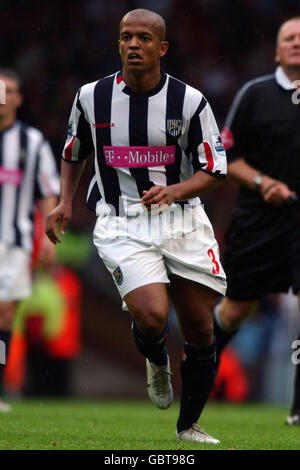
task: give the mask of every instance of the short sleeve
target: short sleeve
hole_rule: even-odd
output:
[[[249,135],[249,118],[251,115],[251,91],[252,87],[247,84],[239,90],[233,101],[225,122],[225,124],[221,134],[222,140],[227,153],[228,161],[232,161],[239,158],[243,157],[247,154]]]
[[[217,124],[211,108],[206,99],[203,96],[196,110],[191,118],[188,134],[188,156],[192,156],[192,163],[195,171],[203,171],[214,176],[224,178],[226,177],[227,169],[227,164],[226,155]]]
[[[62,158],[67,161],[74,162],[79,162],[85,160],[93,149],[93,144],[90,125],[86,120],[80,100],[80,96],[81,88],[77,93],[74,100],[69,119],[67,137],[63,151]]]

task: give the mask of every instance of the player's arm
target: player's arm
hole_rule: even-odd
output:
[[[61,163],[60,186],[60,197],[58,206],[50,212],[46,219],[46,224],[45,231],[52,243],[56,244],[61,242],[58,232],[62,235],[64,235],[65,230],[71,219],[72,215],[72,202],[86,164],[86,160],[93,150],[93,144],[89,122],[85,119],[84,111],[80,100],[83,93],[83,88],[85,88],[85,93],[87,89],[84,87],[79,89],[74,99],[69,121],[67,139],[63,150]]]
[[[198,196],[202,196],[207,193],[215,189],[223,183],[223,180],[214,176],[201,171],[198,171],[190,178],[183,182],[168,186],[154,186],[147,191],[143,191],[144,196],[141,198],[141,202],[149,209],[154,205],[164,206],[165,205],[169,206],[173,202],[179,200],[187,200]]]
[[[191,116],[187,134],[186,136],[187,144],[185,151],[193,166],[194,174],[186,180],[176,184],[168,186],[154,186],[147,191],[145,191],[141,201],[149,210],[152,205],[170,205],[173,201],[186,200],[200,196],[200,197],[213,190],[222,184],[226,176],[227,163],[226,162],[226,155],[219,134],[219,130],[214,117],[213,113],[209,104],[200,93],[199,95],[191,95]]]
[[[252,126],[251,116],[255,114],[253,111],[253,106],[257,99],[256,85],[248,81],[239,91],[234,99],[221,134],[228,158],[228,176],[240,185],[254,191],[259,192],[267,204],[277,205],[281,205],[288,202],[291,195],[295,194],[286,184],[273,178],[266,174],[261,174],[259,170],[248,164],[246,160],[247,153],[252,144],[253,137],[251,132]]]
[[[228,173],[229,177],[242,186],[260,193],[266,203],[278,206],[290,202],[291,196],[295,195],[295,192],[290,190],[286,184],[265,174],[261,174],[258,170],[249,165],[243,158],[239,158],[228,164]]]
[[[71,219],[72,215],[72,202],[75,194],[82,174],[86,164],[86,160],[79,161],[75,163],[70,163],[62,159],[61,167],[60,188],[60,196],[59,203],[48,215],[46,219],[45,231],[52,243],[56,244],[62,242],[58,234],[58,230],[61,235],[64,235],[65,230]]]

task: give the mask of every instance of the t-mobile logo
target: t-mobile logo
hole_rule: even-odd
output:
[[[0,340],[0,364],[6,364],[6,346],[4,341]]]
[[[5,104],[6,102],[6,91],[5,82],[2,80],[0,80],[0,104]]]

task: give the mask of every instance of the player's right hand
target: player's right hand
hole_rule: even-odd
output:
[[[72,209],[71,205],[68,205],[61,201],[56,208],[51,211],[48,215],[46,219],[45,226],[45,231],[48,237],[52,243],[56,244],[61,242],[61,238],[59,237],[58,232],[64,236],[65,230],[71,219],[72,215]]]

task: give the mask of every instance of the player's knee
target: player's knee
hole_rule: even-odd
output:
[[[138,319],[136,318],[137,325],[141,332],[147,336],[155,336],[160,334],[164,328],[166,323],[168,313],[160,309],[155,309],[151,308],[153,309],[149,309],[138,315],[137,314]]]
[[[186,341],[191,344],[198,347],[207,347],[212,343],[213,339],[213,325],[211,324],[212,325],[201,326],[195,327],[191,329],[186,329],[184,336]]]

